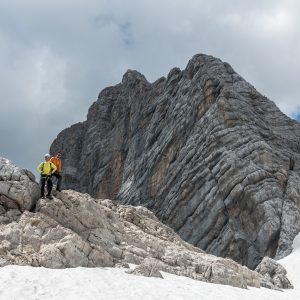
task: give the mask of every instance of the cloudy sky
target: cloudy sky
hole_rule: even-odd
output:
[[[105,87],[119,83],[127,69],[135,69],[143,73],[150,82],[166,75],[170,69],[176,66],[183,69],[191,57],[197,53],[210,54],[230,63],[234,69],[261,92],[276,103],[283,112],[294,118],[299,118],[300,114],[300,1],[294,0],[150,0],[9,0],[0,0],[0,156],[8,158],[19,166],[35,171],[36,166],[47,152],[51,143],[60,131],[74,123],[85,120],[88,108],[96,99],[99,92]]]

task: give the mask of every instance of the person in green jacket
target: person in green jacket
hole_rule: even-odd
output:
[[[39,173],[40,175],[41,173],[41,198],[45,199],[45,185],[47,182],[47,193],[46,197],[50,199],[54,199],[53,198],[51,195],[52,188],[53,184],[51,179],[52,175],[56,170],[57,168],[54,164],[50,162],[50,154],[45,154],[45,161],[39,164],[37,169]]]

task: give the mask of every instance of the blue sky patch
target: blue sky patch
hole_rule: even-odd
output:
[[[300,122],[300,114],[296,114],[292,116],[292,118]]]

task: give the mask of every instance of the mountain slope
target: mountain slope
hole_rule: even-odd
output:
[[[275,104],[259,93],[227,64],[216,58],[200,54],[193,57],[184,70],[173,68],[166,78],[161,78],[151,84],[138,72],[129,70],[124,74],[121,84],[102,90],[98,99],[90,108],[85,122],[76,124],[61,132],[51,146],[50,152],[64,152],[64,187],[88,193],[97,198],[117,199],[122,204],[142,205],[152,210],[161,221],[170,226],[186,241],[212,254],[231,258],[252,268],[256,267],[264,256],[281,257],[290,253],[292,241],[300,229],[300,177],[299,152],[300,124],[281,113]]]

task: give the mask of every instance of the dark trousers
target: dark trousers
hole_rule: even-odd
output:
[[[56,190],[59,191],[61,190],[61,186],[62,176],[56,171],[57,172],[53,173],[53,177],[54,175],[57,179],[57,181]]]
[[[41,197],[44,197],[45,195],[44,191],[45,189],[45,185],[47,181],[47,196],[50,196],[51,194],[53,184],[51,178],[52,177],[44,176],[42,174],[41,179]]]

